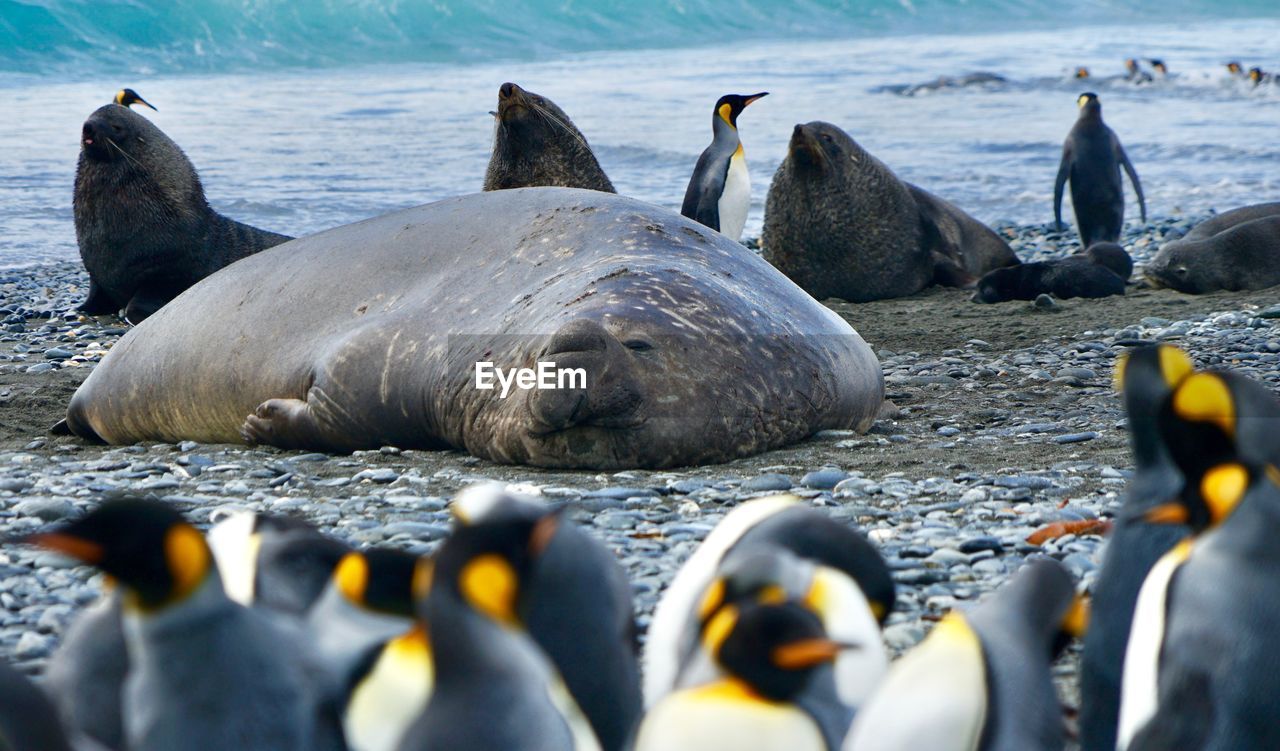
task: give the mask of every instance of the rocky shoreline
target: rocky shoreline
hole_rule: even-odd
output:
[[[830,430],[802,444],[733,463],[675,471],[567,472],[495,465],[458,452],[401,451],[392,447],[342,456],[190,443],[101,447],[47,434],[79,382],[126,328],[116,320],[83,320],[73,312],[88,283],[78,263],[0,271],[0,537],[10,537],[77,514],[112,494],[143,493],[171,501],[202,525],[219,509],[234,507],[299,515],[354,545],[383,544],[426,553],[449,531],[448,500],[467,483],[495,479],[569,508],[569,517],[591,529],[617,552],[632,580],[642,630],[673,572],[728,509],[747,498],[788,490],[864,530],[884,554],[901,589],[884,638],[895,652],[910,647],[948,608],[973,601],[1000,584],[1029,555],[1059,558],[1087,587],[1100,560],[1106,519],[1115,514],[1130,466],[1124,415],[1110,384],[1114,358],[1129,345],[1170,340],[1188,350],[1199,366],[1228,366],[1280,388],[1280,305],[1271,291],[1191,296],[1132,284],[1124,297],[1065,301],[1038,307],[1027,303],[973,304],[966,291],[933,289],[911,298],[859,305],[828,302],[871,343],[883,363],[889,395],[896,408],[865,435]],[[32,549],[0,547],[0,654],[28,672],[38,672],[75,610],[98,596],[92,572]],[[1000,227],[1025,261],[1058,257],[1074,249],[1074,236],[1035,227]],[[1138,264],[1195,222],[1182,218],[1156,221],[1124,239]],[[1089,521],[1085,532],[1035,544],[1026,540],[1036,529],[1058,521]],[[1073,702],[1075,653],[1056,666],[1061,687]]]

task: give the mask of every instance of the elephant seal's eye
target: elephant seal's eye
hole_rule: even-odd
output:
[[[629,339],[624,342],[624,346],[631,350],[641,352],[653,349],[653,345],[648,341],[641,339]]]

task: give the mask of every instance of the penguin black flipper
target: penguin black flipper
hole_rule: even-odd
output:
[[[1062,220],[1061,207],[1066,181],[1070,175],[1072,159],[1072,153],[1070,140],[1064,146],[1059,168],[1055,181],[1054,192],[1054,207],[1055,229],[1060,232],[1065,229]]]
[[[1135,192],[1140,208],[1140,213],[1141,219],[1145,224],[1147,217],[1144,195],[1138,175],[1121,144],[1116,140],[1115,144],[1117,153],[1117,157],[1127,174],[1134,188]]]
[[[712,147],[708,147],[700,156],[687,188],[681,210],[682,215],[720,232],[719,201],[724,189],[730,164],[730,160],[724,160],[717,170],[715,163],[717,156]]]

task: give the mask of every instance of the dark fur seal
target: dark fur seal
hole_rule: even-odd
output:
[[[1115,134],[1102,120],[1101,105],[1096,94],[1087,91],[1077,99],[1080,113],[1064,144],[1062,157],[1054,188],[1054,210],[1056,227],[1062,231],[1061,206],[1065,183],[1069,180],[1073,206],[1082,247],[1087,247],[1098,241],[1115,242],[1119,240],[1124,219],[1124,197],[1121,173],[1122,166],[1129,177],[1139,202],[1142,222],[1146,222],[1145,200],[1138,175]]]
[[[639,201],[594,191],[534,188],[482,193],[443,201],[313,235],[234,264],[211,276],[122,338],[74,395],[66,422],[77,435],[119,444],[147,440],[247,441],[335,452],[374,447],[460,448],[497,462],[584,468],[662,467],[726,461],[794,442],[825,428],[868,429],[883,402],[883,378],[874,354],[853,329],[740,244],[677,214]],[[561,382],[556,389],[478,389],[478,362],[504,368],[583,369],[586,383]]]
[[[998,235],[948,202],[902,180],[839,128],[824,121],[795,126],[788,155],[774,175],[766,203],[763,239],[765,258],[817,299],[833,297],[859,302],[911,295],[934,282],[962,286],[993,269],[1019,263],[1012,250]]]
[[[196,169],[179,147],[148,119],[119,104],[109,104],[95,111],[84,123],[74,193],[74,220],[81,257],[90,277],[89,295],[79,310],[91,315],[114,314],[124,308],[127,321],[138,323],[197,281],[232,262],[292,238],[258,229],[221,216],[207,202]]]
[[[1193,294],[1199,294],[1219,290],[1251,290],[1268,288],[1280,284],[1280,201],[1246,207],[1227,212],[1197,225],[1181,239],[1165,244],[1145,268],[1146,278],[1154,285]]]
[[[1114,243],[1097,243],[1085,251],[1060,259],[1045,262],[1025,263],[1018,266],[993,270],[979,280],[973,300],[984,304],[1014,300],[1034,300],[1041,294],[1049,294],[1060,299],[1080,298],[1098,298],[1123,294],[1126,282],[1132,271],[1132,259],[1122,247]]]
[[[600,166],[586,139],[565,113],[553,102],[543,96],[524,90],[516,84],[508,82],[499,87],[498,110],[493,114],[496,120],[495,140],[483,187],[485,191],[538,186],[552,186],[588,189],[612,193],[616,191]]]

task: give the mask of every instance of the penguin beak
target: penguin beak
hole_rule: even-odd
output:
[[[105,557],[105,550],[101,545],[67,534],[55,532],[35,534],[19,539],[20,543],[38,546],[73,558],[86,564],[95,565],[100,563]]]
[[[845,649],[857,649],[857,645],[833,641],[829,639],[807,639],[780,646],[774,649],[771,655],[771,660],[775,666],[787,670],[798,670],[813,667],[833,660]]]
[[[743,106],[744,108],[749,105],[755,101],[768,95],[768,92],[762,92],[755,95],[752,95],[744,99]]]
[[[136,97],[136,102],[145,106],[153,110],[158,112],[158,109],[145,100],[140,97]]]
[[[1189,517],[1186,509],[1181,503],[1171,502],[1156,506],[1141,514],[1140,518],[1147,523],[1161,525],[1183,525],[1188,523]]]

